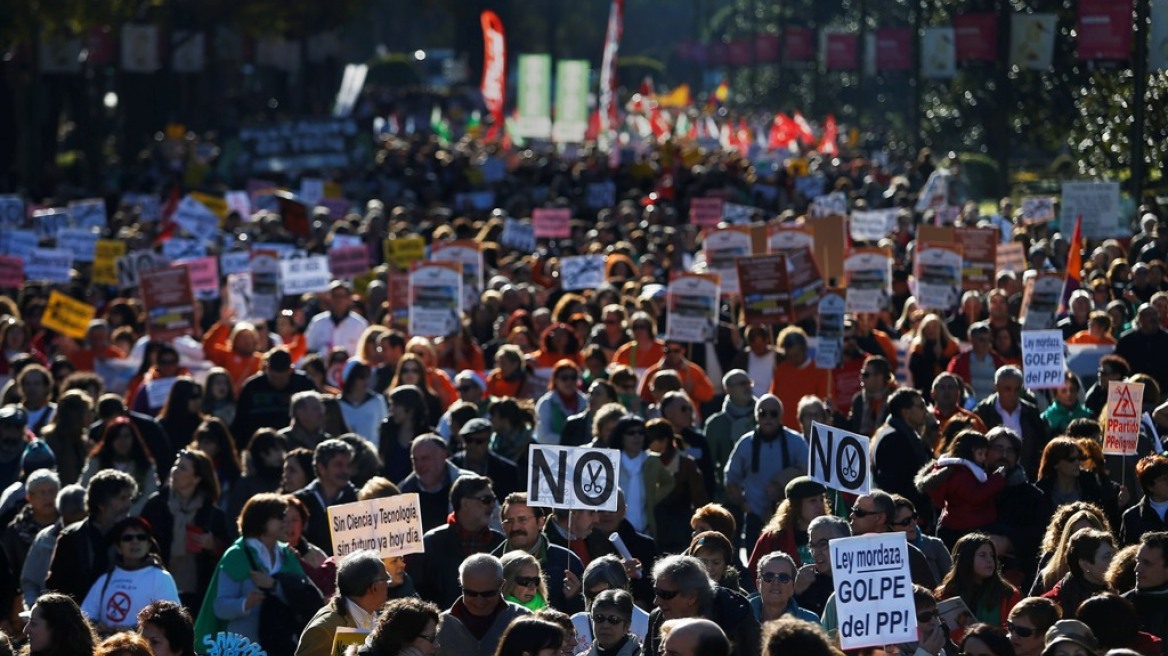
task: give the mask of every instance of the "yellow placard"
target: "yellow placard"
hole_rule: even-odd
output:
[[[117,240],[103,239],[96,242],[95,255],[92,271],[92,281],[98,284],[115,285],[119,284],[117,269],[117,260],[125,256],[127,251],[125,242]]]
[[[96,307],[74,299],[54,289],[50,294],[41,322],[44,327],[76,339],[84,339],[89,323],[94,317],[96,313]]]
[[[369,285],[377,276],[376,272],[371,270],[353,277],[353,292],[359,294],[365,294]]]
[[[324,181],[324,198],[333,198],[340,199],[344,198],[344,194],[342,186],[338,183],[333,181]]]
[[[370,632],[363,629],[341,626],[336,628],[332,648],[332,656],[343,656],[349,646],[359,646],[363,645]]]
[[[419,236],[404,237],[387,239],[384,243],[385,261],[397,269],[408,269],[411,263],[424,260],[425,255],[425,240]]]
[[[220,218],[221,222],[228,216],[230,209],[225,198],[213,196],[202,192],[192,191],[190,196],[204,205],[213,213]]]

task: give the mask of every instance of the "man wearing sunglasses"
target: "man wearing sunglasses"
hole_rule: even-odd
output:
[[[850,512],[850,525],[854,536],[878,533],[887,533],[893,530],[892,521],[896,514],[896,508],[894,498],[886,492],[874,489],[869,494],[858,496]],[[910,572],[913,583],[932,589],[937,585],[937,580],[932,573],[927,560],[922,552],[910,542],[907,546],[909,554]]]
[[[917,585],[913,585],[913,596],[918,628],[918,642],[900,645],[900,653],[916,656],[939,656],[944,653],[957,653],[957,648],[949,641],[947,630],[941,619],[937,609],[937,603],[930,589]]]
[[[469,556],[457,566],[457,583],[460,594],[441,615],[436,642],[441,645],[442,653],[460,656],[473,656],[479,654],[494,654],[505,630],[515,619],[528,615],[528,610],[505,600],[501,593],[504,578],[502,562],[490,554],[480,553]],[[422,598],[427,599],[431,598],[423,593]]]
[[[490,554],[504,539],[503,534],[489,526],[496,506],[496,498],[491,488],[490,479],[472,474],[457,477],[450,490],[450,505],[454,509],[453,520],[427,532],[423,538],[425,553],[407,556],[408,571],[422,598],[432,601],[441,607],[449,607],[460,595],[458,563],[477,554]]]

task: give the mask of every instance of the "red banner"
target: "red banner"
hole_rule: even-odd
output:
[[[758,62],[763,63],[771,63],[779,61],[779,56],[780,52],[778,35],[759,35],[755,41],[755,55]]]
[[[825,69],[830,70],[856,70],[858,62],[858,36],[853,33],[827,33],[825,40]]]
[[[895,27],[893,28],[883,28],[876,30],[876,46],[875,63],[877,71],[897,71],[912,70],[912,29],[904,27]]]
[[[955,57],[957,62],[968,61],[992,61],[996,60],[997,18],[994,13],[980,13],[954,16],[953,25],[955,36]]]
[[[787,27],[783,33],[783,59],[787,62],[807,62],[814,60],[814,34],[810,28],[802,27]]]
[[[504,124],[505,120],[504,110],[506,75],[506,49],[503,25],[500,18],[493,12],[488,10],[481,14],[484,44],[484,64],[481,90],[486,107],[494,120],[487,133],[487,139],[493,138]]]
[[[600,77],[599,101],[598,105],[600,120],[600,134],[602,139],[607,139],[611,129],[617,123],[617,106],[616,95],[618,78],[617,73],[617,60],[620,40],[623,29],[623,0],[612,0],[609,19],[607,26]]]
[[[1132,0],[1080,0],[1077,28],[1077,47],[1079,60],[1100,60],[1125,61],[1131,59],[1133,32]]]

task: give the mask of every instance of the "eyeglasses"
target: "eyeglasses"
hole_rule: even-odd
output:
[[[606,615],[598,613],[595,613],[591,616],[594,623],[599,624],[606,623],[617,626],[627,621],[625,619],[615,615]]]
[[[1034,636],[1037,632],[1036,628],[1023,627],[1013,623],[1014,622],[1007,621],[1007,632],[1022,638],[1028,638]]]
[[[120,538],[120,542],[126,543],[133,542],[148,542],[150,538],[148,535],[141,533],[137,533],[133,534],[123,534]]]
[[[516,586],[525,588],[536,587],[540,584],[540,577],[536,576],[537,577],[516,577],[514,580]]]
[[[425,640],[432,644],[437,640],[437,634],[418,634],[417,638]]]
[[[880,514],[880,511],[875,511],[862,509],[858,505],[850,509],[850,513],[852,517],[861,518],[873,515]]]
[[[659,598],[666,601],[672,600],[680,594],[681,590],[666,590],[655,587],[653,590],[655,598]]]
[[[781,417],[781,413],[776,410],[760,410],[757,414],[758,418],[777,418]]]
[[[476,500],[486,505],[493,505],[496,500],[496,496],[492,494],[490,495],[486,495],[479,497],[472,497],[472,499]]]
[[[918,517],[917,513],[913,513],[913,514],[900,520],[895,520],[890,523],[894,526],[906,527],[914,523]]]
[[[794,577],[787,573],[764,572],[759,575],[760,580],[766,583],[773,583],[777,582],[781,584],[786,584],[792,582]]]
[[[465,597],[477,598],[490,598],[498,595],[499,591],[496,589],[484,591],[476,591],[465,588],[461,588],[462,595]]]
[[[925,624],[939,618],[940,614],[937,610],[932,610],[930,611],[924,611],[917,614],[917,619],[919,624]]]
[[[465,445],[481,445],[486,444],[490,439],[485,437],[483,438],[466,438],[463,440]]]

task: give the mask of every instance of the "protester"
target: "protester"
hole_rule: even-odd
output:
[[[99,634],[107,636],[128,628],[134,628],[137,614],[150,604],[158,601],[179,602],[179,592],[170,573],[163,568],[149,524],[140,518],[130,517],[117,523],[108,533],[110,543],[114,544],[115,560],[113,567],[96,580],[81,604],[81,609],[94,624]]]
[[[492,555],[479,553],[468,557],[458,565],[458,583],[461,593],[450,608],[441,614],[437,636],[441,656],[464,656],[468,654],[487,656],[495,654],[505,632],[514,621],[529,614],[527,610],[504,600],[501,594],[503,579],[502,563]],[[563,638],[562,630],[555,628],[560,634],[554,648],[558,650]]]
[[[185,608],[173,602],[157,601],[148,605],[140,611],[137,616],[139,634],[148,642],[153,656],[195,656],[193,620]]]
[[[359,550],[350,553],[340,560],[336,569],[336,593],[312,618],[300,637],[295,656],[329,656],[332,652],[334,637],[338,628],[343,627],[372,631],[377,623],[377,614],[388,599],[390,577],[378,553],[367,550]]]
[[[30,612],[28,621],[22,632],[27,640],[27,649],[30,654],[59,654],[63,656],[92,656],[96,648],[97,638],[75,601],[65,594],[47,593],[37,599]]]

